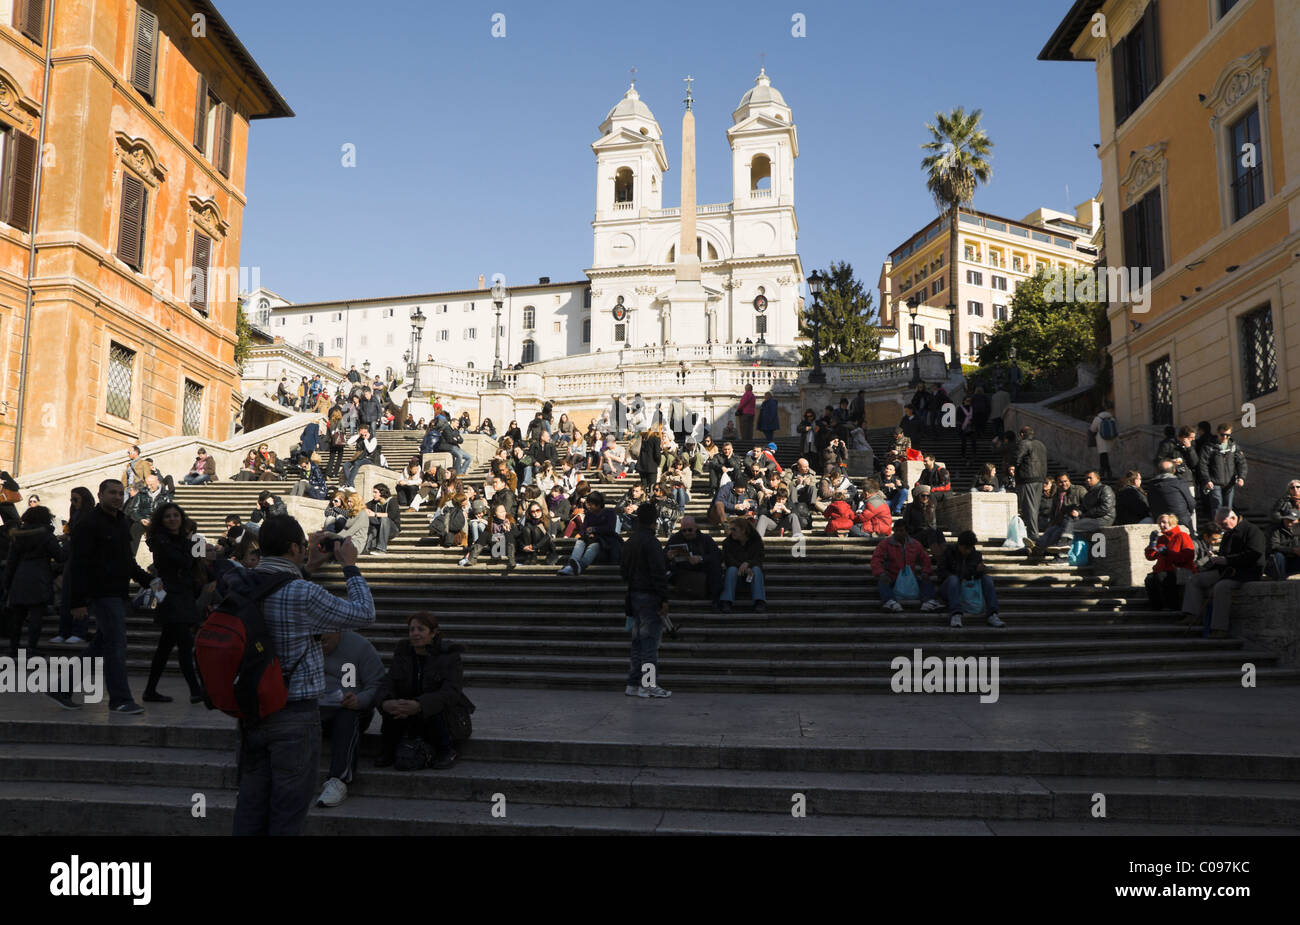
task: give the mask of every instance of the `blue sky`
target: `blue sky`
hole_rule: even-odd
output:
[[[975,208],[1018,218],[1042,205],[1067,210],[1099,188],[1097,94],[1092,64],[1036,61],[1037,54],[1071,4],[1066,0],[1034,0],[820,3],[792,2],[618,4],[538,0],[442,3],[408,0],[364,6],[332,0],[218,0],[218,8],[297,113],[296,118],[253,122],[241,264],[261,267],[261,283],[298,302],[472,288],[478,276],[502,272],[511,283],[581,279],[591,260],[596,127],[628,87],[630,67],[637,67],[637,89],[662,126],[672,168],[665,180],[664,206],[678,205],[683,76],[695,79],[700,203],[730,199],[730,153],[725,136],[732,111],[757,74],[764,51],[768,73],[793,110],[801,154],[794,167],[800,251],[806,271],[845,259],[872,290],[886,254],[936,214],[919,167],[927,120],[956,105],[980,109],[995,146],[993,181],[976,194]],[[342,145],[356,145],[356,168],[341,167]],[[791,37],[793,14],[805,16],[807,37]],[[504,13],[506,37],[492,38],[492,16]]]

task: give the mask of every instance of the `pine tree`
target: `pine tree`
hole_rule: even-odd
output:
[[[826,284],[820,297],[819,332],[822,362],[826,364],[871,362],[878,359],[881,336],[877,326],[879,320],[870,292],[856,279],[849,262],[832,263],[825,274]],[[812,328],[805,313],[800,332],[811,340],[799,349],[800,365],[813,366],[812,343]],[[809,303],[805,312],[814,310]]]

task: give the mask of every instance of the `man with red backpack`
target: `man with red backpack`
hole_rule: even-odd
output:
[[[238,754],[239,790],[234,817],[234,835],[301,835],[320,772],[321,724],[318,700],[325,691],[324,660],[319,634],[367,626],[375,621],[375,606],[369,587],[356,566],[357,550],[350,542],[341,542],[322,531],[307,539],[299,522],[287,515],[271,515],[264,520],[257,535],[262,554],[260,565],[245,575],[255,589],[260,582],[275,582],[277,587],[261,599],[261,613],[279,661],[268,670],[283,670],[288,699],[282,708],[260,718],[242,718],[239,723],[240,740]],[[339,562],[347,583],[347,598],[337,597],[305,577],[331,562]],[[214,702],[222,692],[208,689]]]

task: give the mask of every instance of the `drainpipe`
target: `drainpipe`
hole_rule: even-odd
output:
[[[41,105],[41,122],[38,139],[38,156],[33,189],[32,219],[30,224],[28,266],[26,284],[23,334],[20,358],[20,368],[18,401],[16,415],[13,470],[15,476],[21,472],[21,458],[30,334],[34,295],[32,280],[35,271],[36,243],[43,173],[43,158],[48,117],[48,104],[52,65],[52,47],[53,27],[56,9],[56,0],[50,0],[45,47],[44,74]]]

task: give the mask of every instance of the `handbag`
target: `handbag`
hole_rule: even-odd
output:
[[[916,578],[910,566],[905,565],[899,574],[893,586],[894,595],[896,599],[915,600],[920,598],[919,586]]]
[[[404,738],[398,744],[395,755],[394,768],[400,771],[406,771],[421,770],[428,767],[432,761],[432,750],[427,742],[422,738]]]
[[[22,500],[22,496],[19,491],[6,488],[0,490],[0,503],[8,503],[16,505],[20,504]]]
[[[1081,537],[1073,539],[1068,554],[1067,559],[1069,566],[1085,566],[1089,564],[1090,558],[1090,549],[1088,541],[1086,537]]]
[[[982,581],[972,579],[962,582],[960,601],[962,612],[966,614],[978,614],[984,611],[985,604],[982,592]]]

